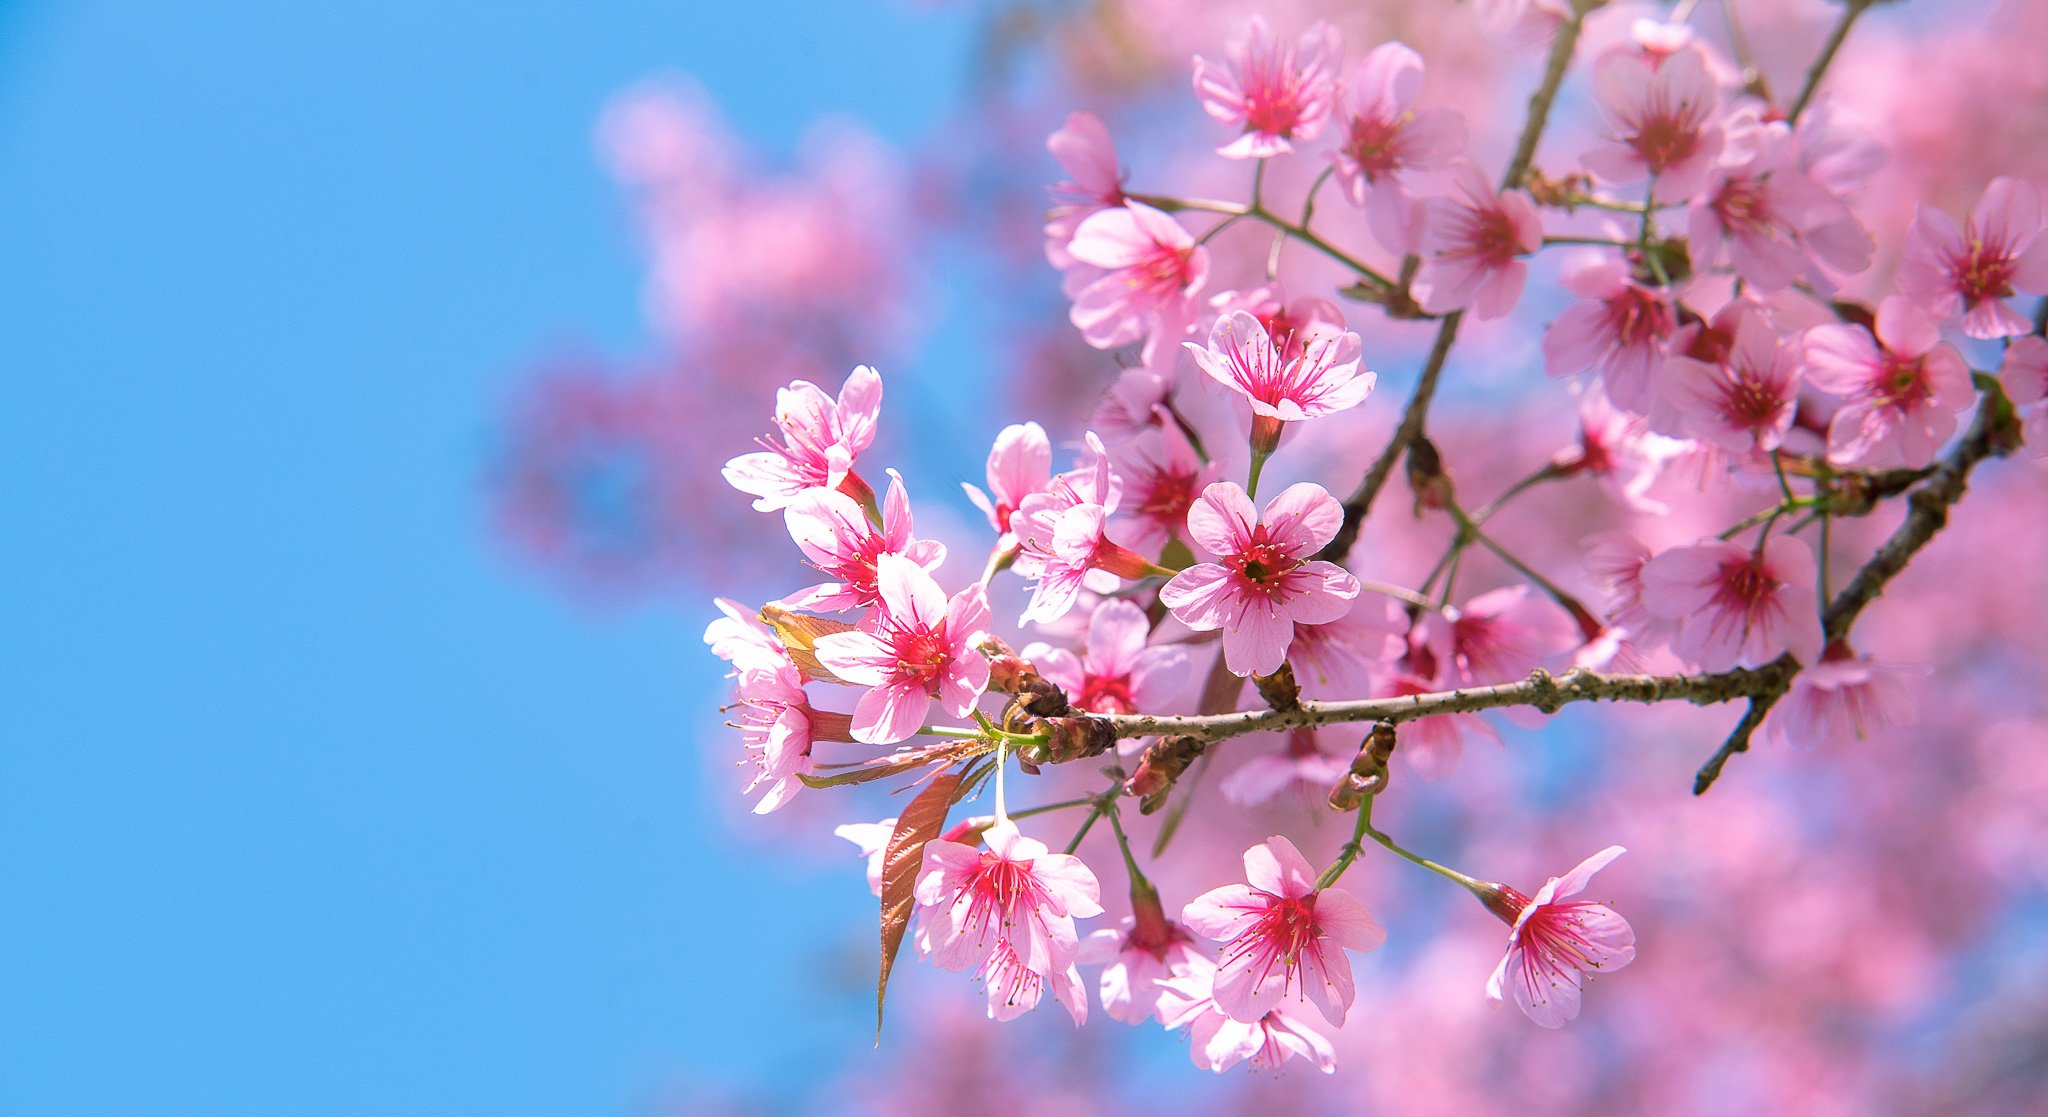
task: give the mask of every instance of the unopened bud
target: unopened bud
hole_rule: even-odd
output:
[[[1425,509],[1440,510],[1448,506],[1454,498],[1451,478],[1445,469],[1438,451],[1428,438],[1417,438],[1409,447],[1406,459],[1406,472],[1408,481],[1415,498],[1415,515],[1419,518]]]
[[[1050,737],[1044,746],[1046,763],[1061,763],[1100,755],[1113,748],[1117,739],[1114,726],[1104,719],[1085,716],[1071,717],[1053,717],[1045,719],[1044,724],[1050,731]]]
[[[1270,675],[1254,676],[1254,683],[1262,697],[1272,709],[1277,711],[1293,709],[1299,706],[1300,688],[1290,663],[1283,662],[1282,666]]]
[[[1529,897],[1508,886],[1493,882],[1480,882],[1472,890],[1474,895],[1487,909],[1512,927],[1531,902]]]
[[[1139,799],[1141,814],[1152,814],[1161,807],[1172,785],[1207,745],[1200,739],[1189,735],[1158,738],[1142,752],[1135,773],[1123,785],[1124,794]]]
[[[1396,743],[1395,729],[1391,722],[1378,722],[1362,743],[1347,772],[1331,790],[1328,801],[1335,810],[1348,811],[1358,809],[1365,799],[1384,791],[1389,775],[1389,762]]]

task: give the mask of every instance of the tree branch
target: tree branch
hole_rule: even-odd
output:
[[[1369,468],[1358,489],[1343,504],[1343,520],[1338,534],[1316,557],[1341,564],[1356,540],[1370,508],[1404,451],[1422,434],[1437,382],[1461,324],[1463,311],[1455,311],[1443,317],[1430,353],[1393,438]],[[1530,100],[1529,113],[1514,152],[1503,175],[1501,190],[1517,188],[1529,168],[1576,46],[1584,16],[1580,3],[1574,2],[1571,16],[1559,26],[1551,47],[1544,76]]]

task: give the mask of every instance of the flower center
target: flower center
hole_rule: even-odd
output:
[[[1690,124],[1683,112],[1668,110],[1645,121],[1635,137],[1632,145],[1653,171],[1659,172],[1681,161],[1691,154],[1697,145],[1699,137],[1697,129]]]
[[[1358,164],[1361,172],[1368,181],[1375,181],[1396,171],[1399,167],[1399,160],[1394,147],[1401,130],[1400,122],[1382,117],[1354,117],[1350,123],[1349,133],[1344,152]]]
[[[1131,692],[1129,675],[1105,676],[1091,674],[1086,677],[1082,691],[1075,705],[1096,713],[1115,714],[1128,714],[1137,712]]]
[[[1956,263],[1956,278],[1958,286],[1968,305],[1973,306],[1984,300],[2002,298],[2012,294],[2011,280],[2013,269],[2011,258],[2000,245],[1988,245],[1972,230],[1969,253]]]
[[[952,659],[951,651],[942,633],[928,629],[905,634],[897,643],[896,650],[900,677],[918,684],[934,695],[938,692],[940,677]]]
[[[1242,551],[1226,560],[1225,566],[1237,575],[1240,589],[1270,597],[1277,595],[1281,589],[1284,576],[1302,564],[1266,538],[1266,526],[1255,527],[1253,542]]]

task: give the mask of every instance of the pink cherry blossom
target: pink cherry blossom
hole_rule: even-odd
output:
[[[1813,663],[1822,648],[1822,632],[1816,610],[1815,561],[1809,548],[1797,539],[1777,534],[1757,553],[1728,541],[1712,540],[1660,552],[1641,568],[1643,607],[1677,627],[1671,645],[1674,653],[1709,673],[1762,664],[1789,650],[1801,663]]]
[[[1744,280],[1765,294],[1778,292],[1823,265],[1833,275],[1850,275],[1868,268],[1875,244],[1845,203],[1803,172],[1791,132],[1782,121],[1763,121],[1754,107],[1746,107],[1731,120],[1728,150],[1714,167],[1706,185],[1693,200],[1689,212],[1689,245],[1695,269],[1717,265],[1724,254]]]
[[[1121,483],[1112,473],[1106,449],[1091,431],[1085,436],[1094,463],[1062,475],[1044,492],[1028,496],[1013,521],[1020,548],[1016,566],[1019,573],[1035,582],[1031,599],[1023,615],[1024,622],[1057,620],[1071,608],[1094,573],[1113,579],[1105,586],[1097,583],[1098,592],[1115,588],[1116,579],[1139,579],[1156,571],[1148,559],[1107,538],[1108,519],[1120,500]]]
[[[708,625],[704,638],[715,654],[734,665],[736,724],[757,771],[745,791],[768,785],[753,811],[764,814],[785,804],[801,787],[799,775],[812,771],[811,750],[815,740],[852,741],[850,720],[846,714],[815,710],[809,703],[802,676],[773,632],[735,603],[722,598],[716,601],[724,616]]]
[[[1543,233],[1540,215],[1527,197],[1517,192],[1496,193],[1476,165],[1461,159],[1454,166],[1451,196],[1430,198],[1422,249],[1426,256],[1412,287],[1424,311],[1441,313],[1469,306],[1480,319],[1504,316],[1519,301],[1528,269],[1521,257],[1539,249]]]
[[[1214,965],[1196,951],[1186,929],[1167,919],[1159,908],[1156,889],[1143,893],[1134,892],[1133,902],[1137,913],[1122,920],[1117,928],[1097,930],[1082,941],[1079,954],[1081,963],[1106,963],[1099,980],[1099,997],[1104,1010],[1112,1019],[1135,1025],[1159,1015],[1164,980],[1212,970]]]
[[[1876,338],[1861,325],[1833,324],[1812,328],[1804,336],[1806,378],[1815,388],[1846,399],[1829,426],[1829,461],[1839,465],[1926,466],[1957,428],[1957,415],[1975,400],[1968,366],[1953,348],[1941,342],[1939,326],[1923,310],[1901,295],[1883,299],[1876,317]]]
[[[1179,573],[1160,590],[1160,598],[1183,624],[1198,631],[1222,630],[1227,668],[1238,675],[1269,674],[1284,664],[1296,624],[1330,623],[1347,613],[1360,588],[1356,578],[1332,563],[1306,558],[1332,540],[1342,520],[1341,506],[1319,484],[1297,483],[1272,499],[1258,517],[1246,492],[1231,481],[1209,485],[1189,512],[1188,531],[1196,543],[1221,561],[1197,564]]]
[[[1083,655],[1042,644],[1028,645],[1023,653],[1044,678],[1061,687],[1074,707],[1098,713],[1157,712],[1166,700],[1186,688],[1187,648],[1176,645],[1147,646],[1151,628],[1143,610],[1128,601],[1111,599],[1101,602],[1090,617]]]
[[[1108,442],[1124,442],[1162,426],[1165,405],[1171,385],[1169,376],[1140,364],[1123,369],[1100,399],[1090,417],[1090,425]]]
[[[852,843],[866,863],[866,877],[872,894],[879,897],[881,893],[881,878],[884,856],[898,821],[898,817],[892,816],[873,823],[854,823],[842,824],[833,830],[834,835]]]
[[[1291,141],[1311,139],[1319,133],[1338,96],[1337,69],[1341,40],[1336,27],[1320,21],[1308,28],[1294,47],[1279,43],[1262,17],[1254,16],[1238,27],[1227,53],[1228,65],[1219,65],[1198,55],[1194,61],[1193,85],[1206,113],[1223,124],[1240,127],[1243,134],[1217,151],[1229,158],[1264,158],[1292,151]]]
[[[2032,328],[2028,320],[2003,301],[2014,293],[2048,294],[2048,240],[2040,239],[2043,223],[2039,195],[2030,183],[2003,175],[1993,180],[1960,229],[1948,215],[1923,204],[1907,235],[1904,259],[1895,278],[1901,292],[1944,322],[1961,313],[1963,331],[1970,337],[1984,339],[2023,335]]]
[[[1211,299],[1211,307],[1219,317],[1239,309],[1252,314],[1265,329],[1285,360],[1293,361],[1303,358],[1309,341],[1327,332],[1342,332],[1345,328],[1345,318],[1336,305],[1326,299],[1307,297],[1288,299],[1283,288],[1276,282],[1245,290],[1221,292]]]
[[[1376,595],[1365,595],[1343,617],[1329,623],[1296,625],[1288,656],[1305,697],[1341,697],[1346,688],[1365,685],[1371,673],[1399,658],[1407,648],[1406,635],[1411,625],[1404,609],[1392,600]]]
[[[1068,179],[1049,188],[1053,202],[1045,228],[1047,257],[1055,268],[1065,269],[1072,260],[1066,248],[1082,221],[1097,212],[1124,204],[1125,198],[1115,145],[1102,121],[1092,113],[1077,111],[1069,114],[1064,126],[1049,137],[1046,146],[1068,175]]]
[[[1188,510],[1204,487],[1215,480],[1220,472],[1220,464],[1203,461],[1178,423],[1170,420],[1136,435],[1115,448],[1112,459],[1118,476],[1124,480],[1124,493],[1118,509],[1126,543],[1135,551],[1155,556],[1172,540],[1182,535]]]
[[[1309,999],[1339,1028],[1355,995],[1347,949],[1366,953],[1384,943],[1386,933],[1348,892],[1316,888],[1315,873],[1288,838],[1274,836],[1246,851],[1243,857],[1247,884],[1218,887],[1190,901],[1182,911],[1182,921],[1195,932],[1225,945],[1213,986],[1216,1005],[1233,1020],[1254,1024],[1290,996]]]
[[[1766,314],[1757,309],[1738,316],[1731,346],[1722,360],[1713,363],[1688,356],[1672,356],[1664,366],[1665,392],[1687,433],[1733,452],[1767,452],[1780,446],[1796,415],[1801,375],[1800,347],[1796,340],[1782,340]],[[1716,327],[1728,312],[1716,318]]]
[[[1590,251],[1570,255],[1564,266],[1561,285],[1579,297],[1545,332],[1543,343],[1545,371],[1553,376],[1568,376],[1590,369],[1600,375],[1609,399],[1639,414],[1648,413],[1652,371],[1662,364],[1677,321],[1669,301],[1649,289],[1632,282],[1626,262],[1616,252]]]
[[[1338,180],[1353,204],[1364,208],[1372,235],[1389,251],[1403,256],[1417,251],[1423,212],[1403,181],[1409,172],[1440,170],[1463,151],[1467,136],[1463,116],[1450,108],[1414,109],[1412,105],[1422,88],[1425,67],[1421,56],[1403,43],[1389,42],[1372,49],[1348,84],[1347,114],[1339,147],[1329,153]]]
[[[1585,978],[1596,972],[1611,972],[1626,966],[1635,959],[1635,934],[1626,920],[1607,906],[1589,901],[1567,899],[1582,892],[1595,874],[1626,851],[1620,846],[1611,846],[1586,859],[1561,878],[1551,877],[1531,900],[1512,889],[1498,886],[1482,897],[1490,910],[1512,925],[1507,952],[1487,982],[1487,997],[1497,1002],[1511,997],[1528,1017],[1541,1026],[1554,1029],[1579,1015]]]
[[[1499,746],[1502,742],[1499,732],[1478,712],[1430,715],[1403,723],[1397,756],[1413,766],[1417,775],[1429,782],[1441,781],[1457,769],[1468,735],[1483,738]],[[1420,662],[1411,654],[1411,668],[1424,674],[1407,671],[1389,674],[1378,681],[1372,692],[1374,698],[1403,698],[1447,689],[1435,681],[1434,661]]]
[[[983,586],[975,583],[948,600],[927,571],[902,555],[882,554],[876,559],[876,583],[882,604],[853,631],[818,636],[814,649],[819,662],[841,680],[870,688],[857,702],[853,715],[853,735],[858,742],[892,744],[914,735],[935,699],[953,716],[967,716],[989,681],[989,661],[975,648],[992,621]]]
[[[1859,655],[1843,643],[1829,645],[1819,662],[1805,668],[1795,677],[1788,692],[1771,711],[1764,727],[1774,739],[1794,744],[1863,742],[1871,733],[1909,719],[1913,705],[1907,679],[1912,672]]]
[[[1687,199],[1699,191],[1723,144],[1723,131],[1715,121],[1719,97],[1702,52],[1695,46],[1656,60],[1628,47],[1611,51],[1593,66],[1592,84],[1595,100],[1608,126],[1608,139],[1583,155],[1583,163],[1593,176],[1612,185],[1627,185],[1654,176],[1656,197],[1671,200]]]
[[[1182,344],[1211,378],[1249,400],[1254,416],[1253,444],[1267,453],[1277,444],[1280,423],[1317,418],[1357,406],[1369,395],[1376,382],[1376,374],[1362,369],[1358,334],[1315,323],[1302,330],[1300,357],[1288,359],[1283,350],[1297,339],[1274,339],[1255,315],[1239,309],[1220,316],[1212,328],[1206,347],[1188,341]]]
[[[1101,914],[1099,881],[1078,857],[1051,853],[1044,844],[1021,834],[1012,822],[1000,820],[985,830],[986,850],[939,838],[925,846],[925,865],[913,892],[921,915],[916,941],[921,953],[943,968],[959,972],[978,967],[988,987],[990,1017],[1007,1020],[1035,1006],[1049,979],[1056,995],[1080,1024],[1087,1011],[1077,975],[1072,972],[1080,944],[1073,920]]]
[[[1453,686],[1478,686],[1513,681],[1527,676],[1537,665],[1560,657],[1579,643],[1580,632],[1570,616],[1553,601],[1531,593],[1527,585],[1515,585],[1491,591],[1468,601],[1463,608],[1447,607],[1424,615],[1418,624],[1436,657],[1443,679]]]
[[[1276,1007],[1251,1023],[1236,1021],[1219,1007],[1212,995],[1213,969],[1205,961],[1203,970],[1160,981],[1159,1017],[1168,1030],[1188,1029],[1192,1063],[1219,1074],[1246,1060],[1259,1069],[1277,1071],[1289,1058],[1300,1057],[1313,1063],[1325,1074],[1335,1073],[1335,1049],[1329,1040],[1300,1017]]]
[[[838,491],[819,488],[800,492],[784,509],[785,523],[792,537],[812,565],[838,579],[786,596],[781,603],[788,608],[812,611],[830,611],[874,607],[880,602],[875,563],[882,554],[900,554],[930,572],[944,560],[945,548],[938,541],[913,539],[911,506],[901,479],[893,470],[883,506],[883,528],[877,530],[857,503]]]
[[[1081,223],[1067,249],[1075,262],[1066,270],[1066,285],[1073,302],[1070,319],[1091,346],[1108,349],[1153,335],[1177,341],[1197,316],[1196,297],[1206,282],[1209,266],[1208,254],[1183,227],[1168,214],[1131,199],[1122,206],[1096,212]]]
[[[989,488],[986,493],[970,484],[963,483],[963,488],[972,502],[987,516],[992,527],[1002,536],[1012,535],[1012,518],[1025,498],[1047,489],[1051,482],[1052,447],[1044,429],[1036,422],[1009,425],[1000,432],[987,459],[986,476]]]
[[[1291,786],[1298,786],[1311,802],[1320,803],[1348,771],[1351,757],[1324,752],[1318,747],[1316,730],[1306,727],[1289,730],[1285,752],[1252,757],[1224,778],[1217,788],[1226,800],[1239,807],[1252,807],[1269,801]]]
[[[1577,446],[1563,451],[1553,460],[1554,467],[1566,475],[1585,473],[1596,476],[1620,504],[1633,510],[1660,515],[1668,510],[1665,504],[1646,495],[1661,475],[1667,462],[1683,453],[1689,444],[1651,433],[1643,415],[1615,408],[1597,385],[1590,385],[1574,393],[1578,396],[1581,435]]]
[[[734,457],[723,469],[724,478],[737,489],[756,496],[755,509],[770,512],[786,506],[800,492],[812,488],[838,489],[851,473],[856,457],[874,441],[882,391],[880,375],[867,365],[858,367],[849,375],[836,401],[814,385],[801,379],[778,391],[775,421],[784,435],[781,447],[763,440],[764,451]]]
[[[2009,343],[1999,374],[2004,389],[2013,403],[2019,407],[2028,454],[2035,457],[2048,456],[2048,402],[2043,401],[2048,398],[2048,342],[2037,336],[2028,336]]]
[[[771,667],[788,662],[787,649],[770,628],[758,618],[757,613],[730,599],[718,597],[713,602],[723,615],[709,624],[703,637],[714,655],[741,670],[757,667]]]
[[[1654,555],[1641,541],[1624,531],[1610,531],[1591,536],[1582,543],[1588,574],[1607,593],[1609,604],[1607,619],[1627,632],[1632,641],[1641,647],[1654,647],[1667,641],[1675,629],[1673,622],[1650,611],[1643,603],[1642,570]]]

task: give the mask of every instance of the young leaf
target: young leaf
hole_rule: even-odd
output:
[[[935,776],[901,813],[886,847],[881,876],[880,966],[877,993],[877,1042],[879,1046],[887,982],[915,905],[913,892],[922,863],[925,845],[943,832],[947,814],[961,779],[959,773],[947,772]]]

